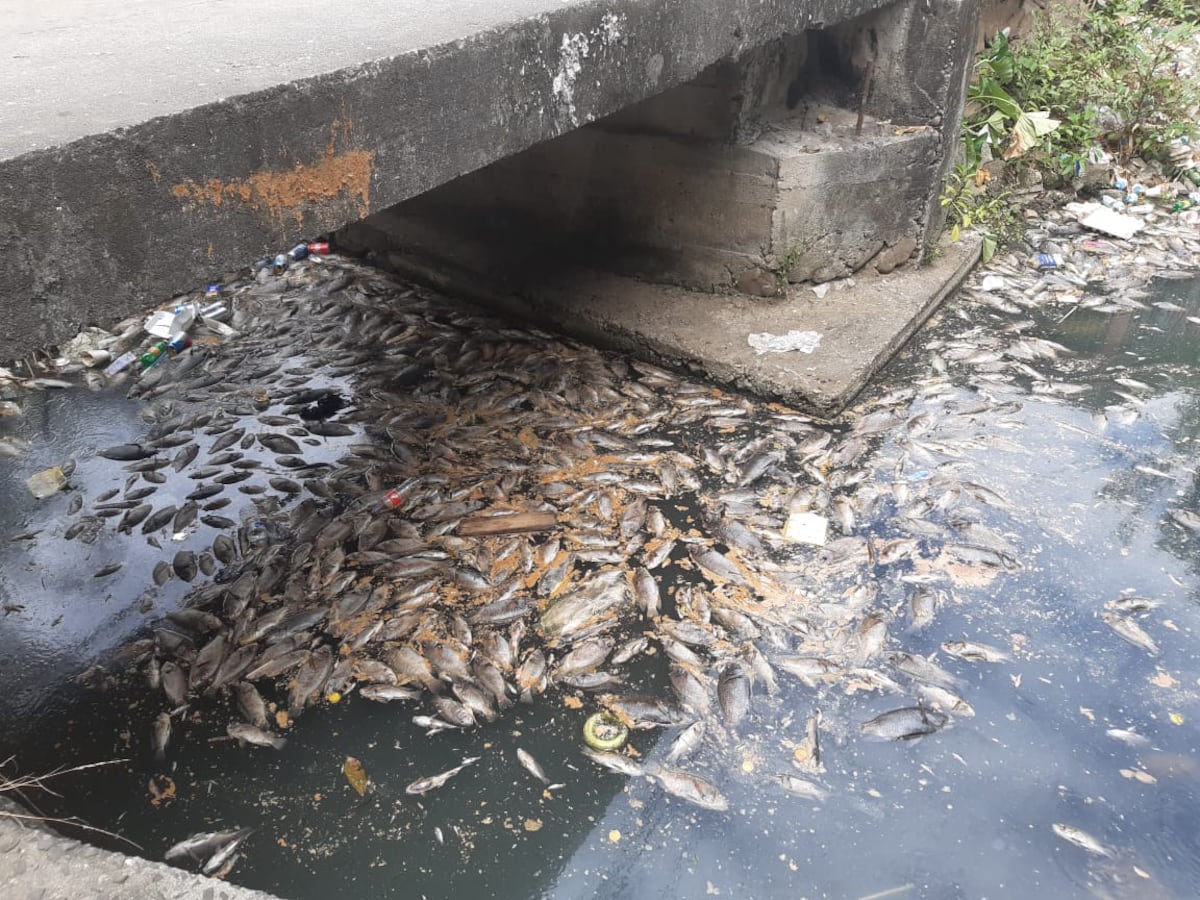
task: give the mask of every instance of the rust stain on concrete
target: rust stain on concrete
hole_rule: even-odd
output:
[[[243,178],[211,179],[202,183],[189,179],[171,187],[171,195],[182,202],[219,208],[225,201],[251,207],[266,215],[276,226],[283,226],[290,218],[299,229],[303,227],[305,212],[315,206],[326,205],[340,200],[352,203],[360,219],[370,212],[370,184],[373,171],[374,152],[361,149],[337,149],[337,143],[350,144],[352,125],[344,112],[342,117],[332,123],[330,140],[320,158],[313,164],[298,163],[290,170],[260,170]]]

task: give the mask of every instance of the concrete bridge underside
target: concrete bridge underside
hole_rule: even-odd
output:
[[[787,41],[827,30],[840,44],[841,85],[870,120],[923,129],[907,160],[923,172],[910,196],[913,239],[925,245],[940,224],[934,187],[947,165],[977,20],[977,0],[459,0],[436,4],[363,0],[329,9],[262,0],[227,7],[216,0],[168,7],[142,0],[114,7],[80,0],[51,4],[14,0],[0,44],[0,298],[7,327],[0,334],[0,360],[64,340],[86,324],[102,325],[242,268],[255,258],[335,230],[641,102],[740,65],[740,79],[725,98],[743,107],[709,137],[712,146],[743,143],[754,104],[739,94],[752,85],[787,110],[795,106],[764,61],[787,66]],[[729,272],[729,285],[755,292],[753,266],[715,264],[698,274],[694,258],[664,266],[666,281],[721,290],[711,270]],[[779,223],[765,222],[764,268],[777,274],[784,251]],[[680,124],[659,116],[651,131],[677,149]],[[738,220],[721,220],[736,256]],[[677,161],[696,170],[693,147]],[[703,133],[711,118],[681,125]],[[642,259],[662,261],[659,246]]]

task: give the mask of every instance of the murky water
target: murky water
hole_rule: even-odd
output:
[[[916,697],[810,688],[782,674],[777,698],[756,690],[748,720],[688,765],[726,792],[729,812],[699,811],[642,779],[601,773],[578,753],[582,716],[555,692],[480,729],[427,736],[410,721],[413,708],[349,699],[307,711],[280,753],[240,749],[223,737],[231,713],[219,699],[198,706],[177,725],[169,772],[157,772],[149,754],[149,724],[162,705],[139,688],[118,685],[39,710],[38,733],[19,748],[23,759],[74,762],[126,756],[130,764],[61,780],[62,805],[43,804],[122,834],[154,857],[186,834],[219,826],[252,825],[257,829],[230,878],[289,897],[614,897],[674,896],[914,897],[1192,897],[1200,895],[1200,758],[1198,754],[1197,537],[1167,513],[1198,508],[1195,445],[1200,436],[1200,372],[1194,348],[1200,336],[1200,280],[1156,281],[1145,308],[1116,315],[1055,306],[1011,316],[957,298],[877,380],[861,409],[874,409],[898,389],[899,423],[873,439],[867,469],[880,494],[854,527],[881,546],[910,537],[920,551],[866,571],[892,621],[887,648],[937,656],[976,713],[929,737],[902,742],[868,742],[857,725]],[[7,602],[26,595],[26,609],[3,620],[21,642],[36,634],[59,672],[122,628],[121,610],[143,592],[152,553],[98,600],[79,587],[82,572],[110,561],[100,541],[66,571],[30,559],[27,540],[1,558]],[[71,391],[47,396],[46,419],[57,426],[20,465],[32,471],[85,448],[132,439],[139,427],[136,404]],[[1036,367],[1050,377],[1035,381],[960,349],[1024,318],[1022,333],[1056,341],[1074,352]],[[822,710],[823,803],[787,795],[770,776],[788,771],[809,714]],[[921,526],[926,521],[965,532],[980,526],[1012,548],[1013,566],[980,566],[954,559]],[[1124,641],[1100,618],[1107,602],[1132,593],[1162,604],[1135,619],[1157,644],[1156,657]],[[6,478],[6,534],[55,527],[65,495],[35,506]],[[927,575],[946,598],[930,626],[912,629],[909,597]],[[962,638],[1002,648],[1012,659],[991,665],[949,658],[939,646]],[[468,756],[481,758],[440,789],[418,798],[403,793],[412,780],[450,768]],[[651,657],[626,673],[635,688],[665,692],[665,662]],[[1094,836],[1111,855],[1095,856],[1054,836],[1052,823],[1070,824]],[[340,770],[346,756],[360,758],[375,787],[364,799],[349,790]],[[532,753],[561,788],[548,791],[515,762],[517,746]],[[643,759],[661,760],[670,739],[648,730],[631,741]],[[3,677],[23,698],[50,663],[24,677],[11,657]],[[49,627],[60,614],[85,607],[95,612],[64,631]],[[168,773],[174,795],[151,803],[150,779]],[[905,494],[931,504],[910,519],[900,515]],[[1147,740],[1139,747],[1106,735],[1108,729],[1132,730]],[[83,432],[100,410],[83,403],[105,404],[104,434]],[[685,497],[672,515],[700,517],[696,497]],[[60,580],[31,595],[49,570]],[[82,466],[75,479],[100,477]]]

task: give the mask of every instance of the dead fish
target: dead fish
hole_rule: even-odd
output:
[[[584,748],[581,753],[603,768],[616,773],[634,777],[644,774],[643,767],[634,760],[622,754],[608,751],[600,751]]]
[[[1000,649],[974,641],[961,640],[943,642],[941,646],[942,650],[952,656],[972,662],[982,662],[993,663],[1004,662],[1010,659],[1009,655]]]
[[[1126,729],[1114,729],[1105,730],[1106,736],[1131,746],[1139,747],[1148,745],[1150,742],[1148,738],[1134,731]]]
[[[419,727],[426,728],[426,736],[431,736],[442,731],[452,730],[458,727],[435,717],[419,715],[412,718],[413,723]]]
[[[211,681],[224,660],[227,648],[227,642],[224,634],[218,634],[213,638],[199,651],[189,673],[189,691],[197,692]]]
[[[146,447],[140,444],[123,444],[97,451],[97,455],[111,460],[122,461],[134,461],[148,458],[154,455],[154,449]]]
[[[784,790],[791,794],[820,803],[826,799],[826,791],[810,781],[787,773],[775,775],[775,779]]]
[[[123,567],[123,563],[113,563],[105,566],[95,572],[93,576],[95,578],[102,578],[115,573]]]
[[[196,834],[174,845],[166,851],[164,858],[168,863],[200,863],[231,843],[239,842],[253,831],[249,828]]]
[[[212,528],[222,530],[227,530],[235,527],[237,522],[227,517],[211,514],[206,514],[200,517],[200,521],[205,525]],[[231,556],[230,561],[233,561]]]
[[[126,512],[118,526],[118,531],[126,533],[131,532],[134,527],[141,523],[150,515],[153,510],[152,504],[141,504]]]
[[[439,715],[445,720],[458,727],[472,727],[477,724],[474,713],[470,707],[456,700],[441,695],[433,698],[434,705]]]
[[[933,733],[946,725],[948,716],[940,712],[917,706],[888,711],[860,725],[860,730],[865,734],[883,740],[906,740]]]
[[[172,520],[177,512],[177,508],[173,505],[169,505],[154,512],[146,518],[142,525],[141,530],[142,534],[149,534],[159,530]]]
[[[237,684],[235,691],[239,710],[250,724],[264,730],[268,725],[267,710],[265,702],[256,687],[248,681],[242,681]]]
[[[728,801],[715,785],[701,777],[685,771],[664,766],[653,764],[645,767],[644,774],[657,783],[669,794],[706,809],[717,811],[724,811],[728,809]]]
[[[303,450],[296,441],[288,436],[272,433],[261,433],[256,436],[259,443],[273,453],[284,455],[300,454]]]
[[[244,723],[233,723],[227,726],[227,732],[229,736],[237,740],[240,746],[249,745],[273,749],[277,751],[283,749],[287,742],[286,738],[274,735],[261,728]]]
[[[195,443],[191,443],[181,448],[174,458],[171,464],[175,472],[180,472],[197,457],[199,450],[199,445]]]
[[[1053,823],[1051,827],[1054,833],[1064,840],[1077,846],[1094,855],[1109,858],[1114,857],[1114,852],[1089,833],[1075,826],[1062,823]]]
[[[516,753],[518,759],[520,763],[527,771],[544,784],[549,785],[550,780],[537,760],[530,754],[521,748],[517,748]]]
[[[222,534],[217,536],[213,542],[211,550],[216,559],[224,565],[228,565],[236,559],[237,553],[236,543],[227,535]]]
[[[171,733],[171,721],[169,713],[163,712],[156,717],[152,729],[151,745],[155,761],[161,763],[165,761],[166,751],[170,741]]]
[[[253,829],[245,828],[234,834],[225,845],[218,848],[201,868],[202,874],[217,877],[223,877],[223,873],[227,873],[236,858],[236,852],[243,841],[252,833]]]
[[[417,779],[405,787],[406,794],[419,795],[442,786],[451,778],[473,763],[478,761],[479,757],[468,757],[458,766],[438,774]]]
[[[1144,650],[1152,656],[1157,656],[1159,650],[1154,640],[1133,620],[1115,613],[1105,611],[1100,617],[1119,637],[1136,647]]]
[[[197,566],[196,557],[193,551],[187,550],[181,550],[176,553],[172,565],[175,574],[182,580],[190,583],[195,577],[197,573]]]
[[[334,662],[332,648],[327,644],[319,647],[306,659],[294,677],[289,695],[289,713],[294,717],[300,714],[312,696],[321,692],[333,669]]]
[[[167,661],[162,664],[160,671],[160,679],[163,691],[172,707],[176,708],[183,705],[186,701],[187,693],[187,678],[184,672],[174,661]]]
[[[205,485],[198,488],[186,495],[186,499],[190,501],[198,501],[206,499],[220,493],[224,490],[224,485],[213,484],[211,485]]]
[[[683,729],[673,742],[666,758],[667,764],[672,764],[682,759],[688,758],[698,750],[702,743],[707,729],[705,720],[699,719]]]
[[[246,432],[246,428],[238,428],[227,431],[218,437],[209,448],[209,456],[213,455],[227,449],[240,441]]]
[[[738,660],[727,664],[722,671],[718,683],[718,698],[726,724],[735,729],[744,718],[750,707],[750,684],[744,667]]]
[[[363,686],[358,693],[365,699],[377,702],[408,701],[420,700],[424,695],[423,691],[418,689],[401,685],[381,684],[376,683]]]

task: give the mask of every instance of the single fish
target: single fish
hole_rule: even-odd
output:
[[[1119,637],[1136,647],[1144,650],[1152,656],[1157,656],[1159,652],[1156,642],[1136,622],[1131,619],[1113,612],[1105,611],[1100,617]]]
[[[859,726],[863,733],[884,740],[906,740],[933,733],[946,725],[948,718],[946,714],[920,706],[897,709],[886,712]]]
[[[550,780],[537,760],[530,754],[522,748],[517,748],[516,753],[518,759],[521,764],[527,771],[544,784],[550,784]]]
[[[657,783],[669,794],[706,809],[717,811],[726,811],[729,806],[728,801],[715,785],[697,775],[681,770],[659,765],[650,765],[645,768],[644,774]]]
[[[775,775],[775,779],[788,793],[820,803],[824,801],[827,795],[825,790],[809,781],[786,773]]]
[[[241,681],[236,686],[235,691],[239,710],[249,723],[260,729],[265,729],[268,725],[267,710],[265,702],[260,693],[254,685],[246,681]]]
[[[458,766],[438,774],[417,779],[405,787],[406,794],[419,795],[443,786],[447,781],[467,767],[477,761],[480,757],[468,757]]]
[[[286,738],[274,735],[260,728],[244,723],[233,723],[227,726],[227,734],[238,741],[240,745],[250,745],[278,750],[282,750],[287,742]]]
[[[687,759],[698,750],[702,743],[707,729],[705,720],[701,719],[689,725],[681,731],[672,744],[666,758],[667,764],[673,764],[682,759]]]
[[[1009,655],[1000,649],[984,644],[972,641],[962,640],[960,641],[948,641],[941,644],[942,650],[952,656],[969,661],[993,663],[1004,662],[1010,659]]]
[[[643,767],[636,761],[622,754],[608,751],[600,751],[584,748],[581,753],[603,768],[616,773],[634,777],[644,774]]]
[[[163,712],[156,717],[152,729],[151,745],[155,761],[161,763],[165,761],[166,751],[170,741],[171,733],[171,721],[169,713]]]
[[[1051,827],[1054,833],[1062,839],[1077,846],[1094,855],[1109,858],[1114,857],[1114,852],[1089,833],[1075,826],[1062,823],[1053,823]]]

